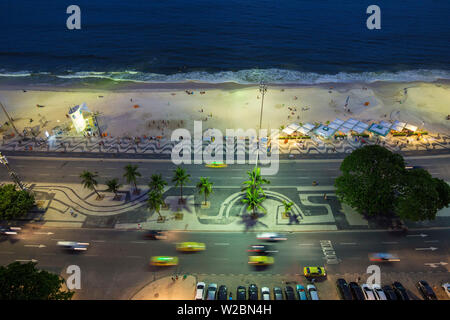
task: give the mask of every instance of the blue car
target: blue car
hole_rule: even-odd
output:
[[[296,289],[298,296],[299,300],[308,300],[307,297],[307,296],[304,286],[300,285],[296,285]]]

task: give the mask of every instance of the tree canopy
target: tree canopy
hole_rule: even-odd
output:
[[[0,219],[5,219],[5,220],[18,218],[26,214],[34,205],[34,196],[27,191],[17,190],[15,185],[11,184],[0,186]]]

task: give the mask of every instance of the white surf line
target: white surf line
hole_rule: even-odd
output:
[[[214,245],[219,246],[226,246],[230,244],[228,243],[214,243]]]

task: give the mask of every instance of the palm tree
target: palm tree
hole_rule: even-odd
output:
[[[248,211],[252,211],[252,217],[254,220],[257,216],[256,210],[259,209],[263,211],[264,212],[266,212],[266,209],[261,206],[261,204],[265,199],[266,198],[264,194],[260,193],[260,190],[256,189],[251,190],[250,188],[247,190],[245,198],[240,200],[245,204],[247,204],[247,209]]]
[[[264,184],[270,184],[270,181],[266,179],[262,178],[259,167],[255,167],[252,171],[247,171],[248,177],[249,175],[249,180],[243,182],[244,186],[242,190],[243,191],[244,191],[249,188],[253,190],[258,188],[264,195],[264,193],[261,186]]]
[[[133,183],[135,187],[135,193],[139,193],[139,190],[137,189],[136,180],[138,179],[136,178],[141,176],[141,174],[137,171],[138,167],[137,165],[133,165],[129,164],[124,168],[125,170],[125,174],[122,176],[126,178],[127,183]]]
[[[117,193],[119,188],[123,186],[122,185],[118,183],[118,179],[116,178],[109,180],[106,181],[107,188],[108,187],[106,191],[108,192],[112,192],[115,194],[114,199],[117,199],[118,197]]]
[[[209,178],[200,177],[200,181],[197,185],[196,187],[198,188],[199,192],[199,194],[202,194],[202,192],[205,196],[205,206],[207,203],[207,198],[212,192],[212,187],[213,183],[209,181]]]
[[[288,202],[284,200],[283,199],[282,203],[284,207],[284,213],[289,214],[290,211],[292,210],[293,202]]]
[[[183,185],[184,185],[191,180],[189,179],[190,175],[186,173],[185,169],[181,168],[182,167],[177,167],[175,171],[174,176],[172,179],[172,182],[175,182],[175,186],[180,186],[180,201],[182,204],[183,200],[183,194],[182,189],[183,191]]]
[[[151,180],[149,184],[148,185],[151,191],[156,190],[162,193],[163,189],[164,191],[164,186],[168,185],[167,184],[167,182],[162,179],[162,175],[160,174],[154,174],[151,176]]]
[[[149,191],[147,203],[148,201],[148,206],[151,210],[155,210],[158,214],[160,219],[162,219],[162,217],[160,213],[161,206],[162,206],[164,202],[162,196],[162,195],[159,191],[155,190],[154,190],[150,192]]]
[[[101,198],[100,194],[98,192],[95,187],[96,187],[98,183],[96,179],[98,176],[97,174],[84,170],[82,174],[80,174],[80,177],[82,180],[83,187],[87,189],[92,190],[96,193],[98,198]]]

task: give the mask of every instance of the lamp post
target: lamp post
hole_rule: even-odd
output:
[[[262,80],[259,86],[259,90],[262,95],[261,106],[260,115],[259,128],[261,131],[262,122],[263,106],[265,93],[267,92],[267,84],[266,86]]]
[[[2,103],[0,101],[0,105],[3,110],[9,121],[9,122],[18,136],[20,136],[20,134],[16,128],[11,117],[10,117]]]
[[[0,152],[0,163],[4,165],[8,171],[10,175],[13,180],[19,187],[22,191],[26,191],[26,189],[18,176],[13,170],[9,167],[7,158]]]

